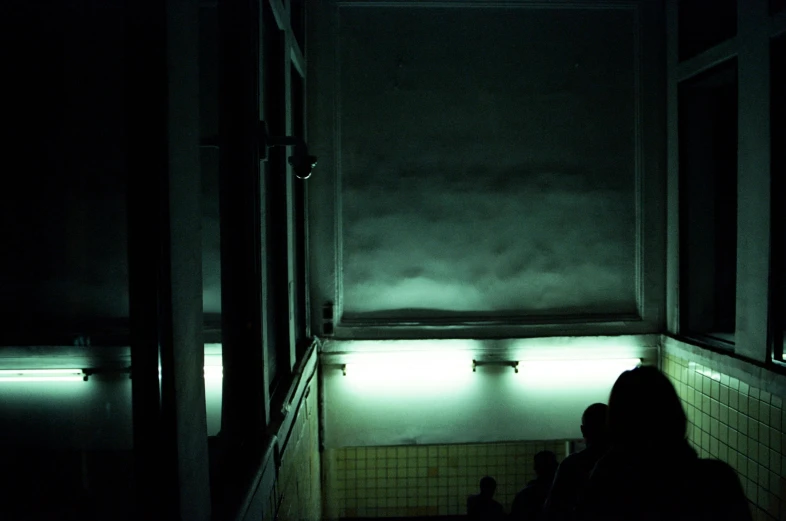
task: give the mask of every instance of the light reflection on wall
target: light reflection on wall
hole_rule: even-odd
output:
[[[591,339],[586,339],[583,348],[583,359],[565,357],[558,349],[552,350],[552,359],[532,358],[518,352],[506,359],[497,357],[495,364],[479,365],[473,373],[472,358],[482,359],[481,353],[466,349],[454,351],[444,349],[428,351],[429,341],[409,342],[404,352],[396,351],[335,355],[324,360],[326,447],[398,445],[487,442],[579,438],[580,417],[585,407],[595,402],[606,402],[612,386],[619,374],[638,365],[642,356],[641,346],[629,345],[626,353],[615,338],[615,357],[606,358],[611,351],[601,343],[593,348]],[[519,361],[518,374],[506,361]]]
[[[52,449],[106,450],[128,450],[132,448],[132,382],[126,372],[91,374],[86,382],[80,377],[69,380],[53,380],[51,375],[44,380],[41,375],[13,378],[7,375],[0,380],[0,430],[3,434],[3,442],[12,446],[46,447]],[[222,361],[220,344],[205,344],[205,389],[208,435],[216,435],[220,428],[222,389]],[[15,370],[8,374],[20,372]]]

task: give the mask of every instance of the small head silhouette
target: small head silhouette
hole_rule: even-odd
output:
[[[609,399],[608,416],[609,432],[615,445],[626,446],[633,444],[650,448],[675,446],[685,440],[687,424],[687,419],[678,396],[673,386],[666,376],[656,368],[644,366],[622,373],[613,386]]]
[[[595,403],[586,408],[582,416],[581,431],[588,445],[605,441],[607,437],[607,425],[608,405],[601,403]]]
[[[555,453],[551,451],[546,450],[537,453],[534,458],[534,469],[538,478],[552,478],[556,472],[558,465],[557,459]]]
[[[495,492],[497,484],[493,477],[488,476],[484,476],[480,481],[480,491],[481,495],[485,497],[492,498]]]

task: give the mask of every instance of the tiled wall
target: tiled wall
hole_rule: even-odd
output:
[[[772,394],[763,389],[752,387],[746,382],[717,371],[712,367],[689,361],[667,351],[662,358],[662,367],[677,389],[689,419],[689,439],[701,457],[720,459],[730,464],[737,472],[751,504],[754,520],[786,520],[786,412],[783,405],[786,397]]]
[[[297,416],[292,428],[289,440],[281,457],[281,465],[278,472],[278,477],[270,493],[270,497],[264,519],[294,520],[318,520],[322,518],[321,465],[319,452],[317,382],[315,377],[310,385],[308,393],[297,412]]]
[[[561,462],[565,454],[566,444],[565,440],[477,444],[351,448],[327,450],[324,455],[328,518],[380,517],[466,514],[466,496],[477,493],[479,480],[486,475],[494,477],[498,484],[496,499],[508,510],[515,494],[534,478],[533,457],[540,450],[553,450]]]

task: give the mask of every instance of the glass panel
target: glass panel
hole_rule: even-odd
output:
[[[681,308],[681,328],[683,333],[707,335],[729,342],[734,340],[736,310],[737,164],[737,60],[731,60],[679,85],[679,129],[681,276],[680,286]]]
[[[291,10],[290,17],[292,30],[296,40],[302,52],[305,54],[305,49],[304,45],[305,41],[305,23],[306,19],[305,4],[305,0],[290,0]]]
[[[266,245],[267,278],[267,321],[266,346],[268,357],[268,374],[272,392],[279,383],[279,379],[290,371],[289,351],[289,330],[287,216],[286,160],[288,147],[274,147],[269,149],[262,182],[265,193]],[[264,115],[269,135],[284,136],[286,131],[285,48],[285,33],[279,30],[268,2],[263,2],[263,92]]]
[[[306,185],[309,181],[293,178],[293,208],[295,251],[295,274],[293,294],[295,301],[295,338],[298,361],[304,353],[308,345],[307,293],[306,258]],[[294,136],[305,138],[305,103],[304,80],[295,67],[291,65],[292,111],[292,127]]]
[[[737,0],[680,0],[678,16],[679,50],[679,60],[685,60],[711,48],[735,36],[737,31]]]
[[[773,280],[774,312],[775,346],[774,355],[776,359],[785,360],[786,347],[786,210],[783,199],[786,192],[786,131],[786,35],[772,41],[771,52],[771,92],[772,172],[773,241],[773,265],[772,274]]]

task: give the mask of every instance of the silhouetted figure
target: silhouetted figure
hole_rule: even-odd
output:
[[[496,490],[496,481],[491,477],[485,476],[480,481],[480,494],[471,496],[467,499],[467,509],[468,519],[473,520],[497,520],[503,518],[503,506],[492,498]]]
[[[609,447],[607,424],[607,417],[608,405],[601,403],[596,403],[589,406],[582,415],[580,428],[586,444],[586,448],[566,457],[559,466],[552,485],[550,493],[545,503],[543,518],[548,521],[564,521],[570,519],[576,506],[580,492],[585,486],[592,470],[598,461],[607,451]]]
[[[577,506],[575,520],[580,521],[610,521],[635,520],[658,521],[748,521],[752,520],[746,498],[735,472],[730,466],[720,461],[700,460],[686,440],[687,420],[678,396],[669,380],[655,367],[643,367],[623,372],[613,387],[609,401],[608,420],[611,448],[596,464]]]
[[[526,487],[515,496],[511,509],[510,519],[526,521],[533,521],[539,519],[545,502],[551,488],[558,465],[556,455],[550,451],[541,451],[534,456],[534,468],[537,478],[528,483]]]

